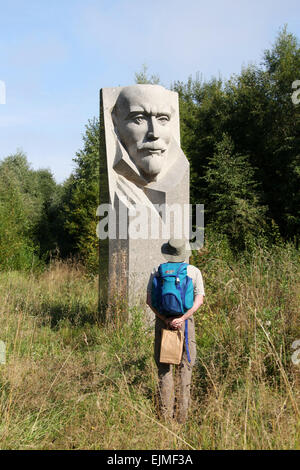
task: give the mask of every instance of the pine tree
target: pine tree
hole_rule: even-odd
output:
[[[265,208],[261,205],[257,190],[257,185],[254,180],[254,171],[248,161],[248,157],[235,153],[233,141],[227,134],[223,134],[223,138],[216,146],[216,151],[213,156],[209,159],[205,175],[203,179],[206,184],[207,198],[207,202],[205,206],[205,210],[210,216],[210,224],[214,229],[227,235],[233,246],[242,249],[246,247],[248,237],[256,237],[263,234],[265,226]]]

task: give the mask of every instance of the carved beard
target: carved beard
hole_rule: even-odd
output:
[[[162,156],[162,154],[158,154],[146,155],[141,158],[140,159],[138,163],[138,167],[143,174],[143,175],[147,177],[147,179],[153,180],[157,179],[157,177],[162,170],[163,167],[165,162],[166,156],[165,152]]]
[[[168,151],[167,146],[170,142],[156,142],[154,143],[142,144],[139,148],[136,143],[127,146],[125,141],[120,138],[119,132],[115,129],[116,134],[119,141],[122,145],[126,151],[129,157],[135,165],[140,172],[143,177],[148,181],[155,181],[162,170],[167,160],[168,155]]]

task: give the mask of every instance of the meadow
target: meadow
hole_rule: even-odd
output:
[[[0,273],[0,339],[6,343],[6,364],[0,364],[0,449],[211,449],[300,449],[300,367],[292,362],[292,343],[300,337],[299,312],[300,290],[300,252],[290,243],[271,247],[258,245],[246,253],[234,256],[224,238],[208,240],[203,249],[193,254],[192,260],[202,271],[206,292],[205,304],[195,315],[198,357],[193,374],[191,410],[188,422],[183,425],[159,420],[157,412],[157,377],[153,354],[153,330],[145,323],[143,309],[137,308],[115,307],[113,322],[105,322],[98,311],[97,277],[89,274],[81,264],[70,261],[53,260],[46,269],[35,272],[8,271]],[[132,322],[126,321],[129,312]]]

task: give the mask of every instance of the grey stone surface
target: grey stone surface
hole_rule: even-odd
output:
[[[172,217],[169,225],[164,215],[156,205],[189,204],[189,164],[180,147],[178,94],[157,85],[136,85],[128,87],[106,88],[101,90],[101,110],[102,148],[100,154],[100,203],[107,202],[112,204],[117,222],[117,236],[115,240],[111,239],[100,243],[100,265],[102,272],[107,273],[107,288],[103,277],[102,289],[111,297],[116,293],[127,298],[130,306],[140,303],[145,304],[147,285],[151,271],[161,263],[165,261],[161,253],[161,247],[171,235],[179,239]],[[122,239],[127,233],[121,233],[124,221],[135,225],[129,226],[144,233],[144,239],[136,239],[132,236]],[[137,217],[129,214],[142,207],[146,215],[139,226]],[[156,226],[159,230],[159,236],[156,240],[151,237],[151,230],[155,231]],[[168,224],[170,229],[166,237],[162,230]]]

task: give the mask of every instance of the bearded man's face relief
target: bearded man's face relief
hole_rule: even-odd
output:
[[[167,161],[168,149],[171,138],[171,128],[170,121],[172,117],[171,106],[168,104],[165,90],[158,86],[144,85],[139,87],[135,86],[124,88],[118,98],[113,113],[113,118],[118,136],[130,157],[145,178],[150,181],[156,180]]]

